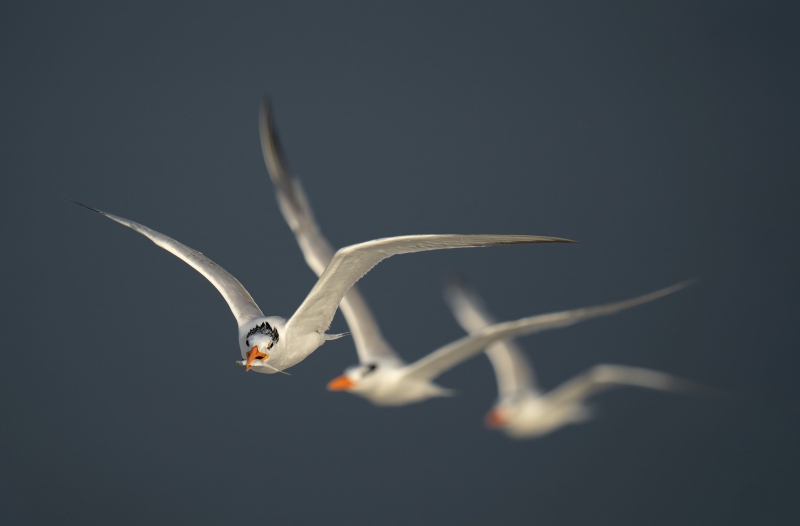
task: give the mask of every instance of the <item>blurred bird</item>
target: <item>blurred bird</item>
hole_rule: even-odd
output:
[[[499,393],[497,402],[486,416],[486,426],[501,429],[513,438],[530,438],[542,436],[569,424],[582,422],[591,417],[591,409],[585,405],[585,399],[601,391],[620,386],[634,386],[665,391],[691,391],[706,390],[700,386],[664,373],[636,367],[602,364],[593,367],[547,393],[543,393],[538,389],[532,367],[519,348],[509,338],[493,342],[485,350],[495,372]],[[494,321],[477,295],[458,281],[449,284],[446,290],[446,298],[459,324],[470,334],[480,335],[496,326]],[[599,315],[598,309],[609,308],[612,304],[605,307],[591,307],[549,315],[563,320],[565,325],[585,318],[592,311]],[[683,288],[692,282],[687,281],[640,298],[648,301]]]
[[[453,393],[434,384],[433,379],[462,362],[480,353],[488,346],[505,339],[568,326],[599,316],[609,315],[656,299],[672,293],[686,286],[682,283],[638,297],[614,303],[540,315],[488,326],[479,331],[452,342],[408,365],[393,365],[366,363],[347,369],[344,374],[330,382],[328,386],[330,390],[344,390],[366,398],[376,405],[403,405],[424,400],[436,396],[446,396]]]
[[[641,297],[602,306],[532,317],[491,327],[473,336],[460,339],[407,366],[385,340],[367,304],[354,286],[344,297],[340,306],[353,335],[360,365],[346,369],[345,374],[328,383],[329,390],[344,390],[363,397],[377,405],[402,405],[422,401],[432,397],[450,395],[451,391],[432,382],[434,378],[465,360],[481,352],[486,345],[501,339],[573,324],[592,317],[610,314],[664,296],[684,286],[680,284]],[[271,115],[269,101],[264,101],[261,108],[260,127],[263,153],[270,177],[276,190],[280,209],[294,234],[309,267],[318,275],[324,271],[335,251],[321,233],[299,181],[290,174]]]
[[[431,250],[513,244],[551,242],[572,242],[566,239],[538,236],[514,235],[427,235],[405,236],[378,239],[346,247],[336,252],[299,308],[288,320],[275,316],[265,317],[250,295],[236,278],[202,254],[165,235],[133,221],[75,202],[79,205],[105,216],[144,235],[157,245],[173,254],[197,270],[216,287],[228,304],[238,322],[240,350],[243,360],[239,363],[262,373],[280,372],[300,362],[327,340],[339,338],[344,334],[325,334],[342,298],[350,287],[381,261],[393,255]]]

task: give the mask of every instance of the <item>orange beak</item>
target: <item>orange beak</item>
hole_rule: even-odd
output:
[[[345,376],[339,376],[328,383],[327,388],[328,390],[332,391],[349,390],[355,386],[355,382],[354,382]]]
[[[246,371],[249,371],[252,366],[253,359],[258,359],[263,361],[269,358],[269,354],[263,353],[258,350],[258,346],[254,346],[246,355],[247,360],[246,363]]]
[[[500,410],[494,408],[488,412],[485,418],[485,425],[490,428],[495,429],[503,426],[507,421]]]

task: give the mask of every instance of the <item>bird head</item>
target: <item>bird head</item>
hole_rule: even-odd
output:
[[[485,424],[488,428],[495,429],[507,428],[518,420],[522,412],[526,410],[531,410],[537,412],[540,405],[539,401],[536,397],[521,393],[517,393],[513,395],[501,397],[490,410],[486,415],[484,420]]]
[[[255,320],[240,331],[240,347],[243,359],[243,363],[248,371],[253,367],[265,366],[270,355],[270,351],[278,344],[281,335],[285,326],[285,320],[278,317],[268,317]]]
[[[592,415],[590,409],[580,403],[554,403],[546,397],[529,395],[512,401],[506,400],[497,403],[488,413],[485,420],[488,427],[501,429],[512,438],[537,438],[548,434],[564,426],[584,421]]]
[[[508,423],[509,417],[509,408],[501,404],[495,404],[486,415],[484,420],[486,427],[493,429],[498,429],[503,427]]]
[[[375,378],[379,377],[380,368],[378,364],[370,363],[352,367],[345,370],[344,374],[330,381],[326,388],[331,391],[358,391],[366,389],[368,390],[371,384],[375,382]]]

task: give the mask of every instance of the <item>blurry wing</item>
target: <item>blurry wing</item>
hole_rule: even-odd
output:
[[[699,385],[672,376],[664,373],[642,368],[614,365],[601,364],[593,367],[586,372],[566,382],[549,392],[546,396],[556,404],[576,404],[597,393],[614,387],[631,386],[667,391],[683,391],[702,390]]]
[[[280,146],[279,138],[272,119],[269,102],[265,100],[261,105],[260,127],[262,151],[270,178],[277,191],[277,199],[283,216],[294,234],[307,263],[317,276],[321,275],[334,256],[334,250],[322,234],[313,215],[310,205],[298,180],[292,177]],[[385,340],[367,304],[357,289],[352,288],[345,295],[340,306],[354,340],[360,363],[371,363],[377,361],[389,361],[402,364],[401,360]]]
[[[568,326],[599,316],[609,315],[665,296],[683,288],[691,282],[687,281],[638,297],[614,303],[535,316],[491,326],[474,335],[460,339],[437,350],[425,357],[407,366],[408,374],[430,380],[461,362],[477,354],[486,346],[499,340]]]
[[[296,236],[308,264],[317,275],[321,274],[334,254],[334,250],[321,235],[309,205],[298,181],[291,176],[281,148],[279,138],[272,121],[269,102],[265,100],[262,104],[260,116],[260,132],[262,152],[270,178],[277,191],[277,198],[283,216]]]
[[[511,397],[526,391],[537,391],[535,383],[535,376],[529,360],[524,356],[522,351],[511,339],[505,339],[491,344],[486,348],[486,352],[495,372],[500,398]],[[496,323],[486,309],[484,304],[474,291],[468,288],[459,280],[452,280],[446,287],[445,296],[457,321],[465,331],[473,335]]]
[[[554,242],[572,242],[566,239],[538,236],[514,235],[469,235],[446,234],[442,235],[418,235],[383,238],[345,247],[337,251],[330,263],[308,295],[287,324],[287,331],[300,335],[312,332],[324,333],[328,328],[339,303],[345,294],[360,278],[381,261],[394,255],[432,250],[529,243]]]
[[[74,203],[105,216],[144,235],[157,245],[173,254],[191,266],[199,272],[215,286],[228,304],[239,325],[243,325],[253,319],[263,317],[262,313],[251,296],[235,277],[201,253],[188,247],[173,239],[136,222],[99,210],[87,205],[73,201]]]

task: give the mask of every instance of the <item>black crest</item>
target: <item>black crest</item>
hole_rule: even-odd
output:
[[[254,327],[247,333],[247,338],[249,341],[249,337],[255,334],[262,334],[272,338],[274,342],[278,342],[279,336],[277,330],[273,328],[270,324],[265,321],[261,324]],[[249,343],[246,344],[249,345]]]

